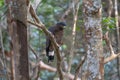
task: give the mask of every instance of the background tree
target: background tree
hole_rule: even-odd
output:
[[[101,0],[91,1],[93,0],[83,0],[83,4],[84,8],[83,7],[84,17],[84,24],[85,30],[86,46],[86,50],[87,56],[86,60],[86,64],[85,68],[86,66],[85,75],[85,80],[103,80],[103,74],[101,70],[101,66],[103,69],[103,65],[100,63],[105,60],[103,60],[103,54],[102,56],[103,52],[102,41],[102,36],[101,21]]]

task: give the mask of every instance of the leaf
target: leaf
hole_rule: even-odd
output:
[[[0,8],[4,5],[4,1],[2,0],[0,0]]]

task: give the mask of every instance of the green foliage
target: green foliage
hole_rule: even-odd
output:
[[[0,0],[0,8],[4,5],[4,1],[2,0]]]
[[[70,2],[66,0],[59,0],[61,1],[56,0],[52,1],[54,0],[42,0],[41,4],[40,5],[37,10],[37,15],[39,15],[39,17],[44,24],[48,27],[54,24],[59,21],[59,19],[62,15],[62,13],[67,7],[69,5],[64,2]]]
[[[62,45],[62,49],[64,50],[67,49],[67,45],[63,44],[65,45]]]
[[[107,45],[106,44],[105,40],[102,41],[103,46]]]
[[[36,28],[30,28],[31,33],[30,38],[30,43],[36,51],[40,52],[44,50],[45,46],[46,45],[44,45],[46,40],[45,39],[45,34],[44,36],[43,32]]]
[[[110,31],[116,30],[115,29],[115,18],[113,18],[103,17],[102,20],[102,26],[103,32],[105,32],[109,30]]]
[[[3,5],[4,3],[0,6],[0,20],[2,20],[5,16],[7,12],[7,6],[5,5]]]

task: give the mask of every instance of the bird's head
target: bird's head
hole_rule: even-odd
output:
[[[65,29],[66,27],[66,23],[64,22],[59,22],[55,25],[61,29]]]

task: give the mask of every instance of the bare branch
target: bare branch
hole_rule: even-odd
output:
[[[116,58],[120,55],[120,53],[116,53],[118,54],[113,54],[109,57],[104,60],[104,64]]]
[[[37,60],[39,59],[37,58],[39,58],[37,54],[34,50],[29,44],[28,46],[30,49],[34,54]]]
[[[39,19],[34,10],[31,4],[30,3],[30,7],[29,11],[32,17],[35,21],[35,22],[40,23],[42,24]]]
[[[108,32],[107,31],[103,37],[103,38],[106,42],[106,43],[109,48],[111,55],[111,56],[105,59],[104,60],[104,64],[116,58],[120,55],[120,53],[115,54],[112,46],[108,36]]]
[[[39,76],[40,68],[39,66],[35,66],[33,69],[33,73],[35,74],[30,77],[34,79],[37,80],[38,80]],[[33,49],[29,44],[28,46],[33,53],[36,57],[37,63],[33,65],[37,65],[38,63],[41,59],[40,60],[35,50],[33,50]],[[32,63],[31,61],[30,63]]]
[[[111,43],[108,36],[108,32],[107,31],[103,37],[103,39],[104,39],[106,43],[109,48],[111,55],[114,55],[114,51],[112,47]]]
[[[85,62],[87,56],[87,54],[79,64],[75,72],[75,75],[74,80],[77,80],[80,69],[84,62]]]
[[[70,12],[72,8],[71,3],[66,11],[65,11],[60,20],[62,21],[66,21],[65,20]]]

